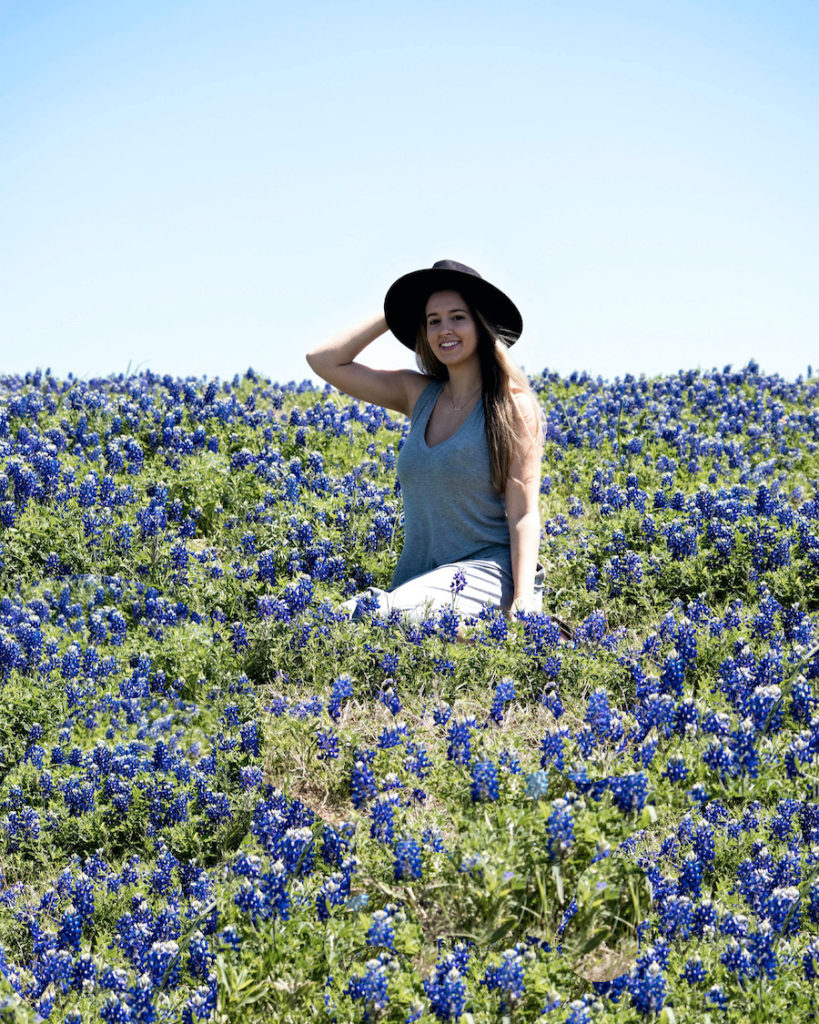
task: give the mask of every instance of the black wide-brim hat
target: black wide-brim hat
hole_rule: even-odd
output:
[[[424,321],[426,300],[436,291],[450,290],[457,291],[495,327],[508,345],[513,344],[522,334],[522,317],[514,303],[499,289],[484,279],[473,269],[452,260],[442,260],[435,263],[432,268],[415,271],[401,277],[389,288],[384,301],[384,311],[388,326],[394,335],[406,346],[415,351],[418,328]]]

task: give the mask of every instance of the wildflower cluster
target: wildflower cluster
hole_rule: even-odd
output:
[[[412,623],[377,616],[368,588],[388,586],[404,528],[394,463],[408,427],[402,417],[299,384],[277,385],[252,371],[225,382],[144,373],[83,382],[42,373],[0,378],[0,844],[0,1008],[42,1020],[157,1021],[329,1019],[360,1021],[550,1019],[580,1022],[657,1017],[739,1019],[752,988],[764,985],[770,1018],[810,1016],[819,969],[819,816],[814,791],[819,742],[819,425],[816,380],[781,381],[751,364],[740,370],[614,381],[544,373],[533,379],[547,425],[541,500],[546,610],[507,617],[492,610],[460,626],[456,614],[463,578],[453,573],[450,608]],[[356,621],[342,606],[356,597]]]

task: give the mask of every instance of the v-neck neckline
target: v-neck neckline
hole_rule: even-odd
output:
[[[434,444],[430,445],[427,441],[426,434],[430,420],[439,400],[443,399],[442,398],[446,382],[443,382],[441,387],[432,403],[423,426],[422,439],[424,445],[427,450],[431,451],[438,448],[454,438],[459,433],[474,414],[476,409],[482,404],[482,397],[479,392],[477,399],[472,408],[453,432],[445,438]]]

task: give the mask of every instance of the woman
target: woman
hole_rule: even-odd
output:
[[[306,360],[316,373],[349,396],[396,411],[411,418],[410,431],[396,461],[404,506],[404,546],[388,592],[370,589],[382,614],[397,609],[417,620],[434,608],[453,607],[462,615],[477,616],[487,603],[508,612],[541,610],[543,573],[537,559],[540,536],[538,501],[543,446],[541,417],[537,401],[523,373],[510,361],[506,350],[522,333],[522,319],[512,300],[470,268],[449,259],[399,278],[388,290],[381,315],[311,351]],[[388,329],[415,354],[421,372],[376,370],[356,361],[358,354]]]

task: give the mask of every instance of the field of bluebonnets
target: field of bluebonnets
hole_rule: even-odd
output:
[[[338,605],[370,584],[388,585],[403,531],[394,467],[406,426],[403,419],[304,385],[278,386],[250,371],[230,382],[137,375],[78,382],[40,373],[0,379],[0,1020],[62,1022],[528,1021],[563,1022],[805,1020],[814,1016],[819,965],[819,708],[819,380],[766,377],[751,363],[743,370],[606,382],[583,375],[535,377],[548,426],[542,487],[546,607],[574,630],[568,639],[550,614],[483,618],[468,626],[469,642],[456,642],[452,610],[411,627],[370,617],[352,624]]]

